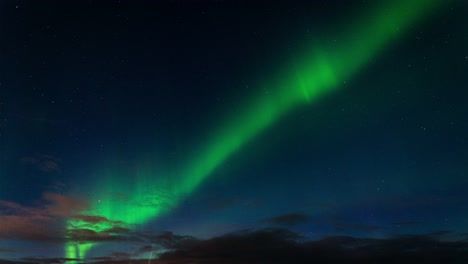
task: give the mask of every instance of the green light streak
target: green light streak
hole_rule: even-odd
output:
[[[268,87],[271,92],[267,94],[263,94],[245,106],[243,112],[222,126],[216,135],[219,135],[198,151],[199,155],[189,163],[182,175],[188,175],[181,181],[179,192],[185,194],[189,194],[195,190],[204,179],[208,176],[231,155],[277,120],[283,115],[299,105],[312,102],[324,94],[338,87],[340,83],[350,78],[360,69],[371,61],[379,52],[407,30],[410,26],[434,7],[438,1],[420,0],[405,0],[401,1],[389,1],[369,18],[358,22],[343,36],[334,38],[343,45],[326,52],[319,52],[316,48],[312,48],[312,55],[304,54],[299,66],[283,80],[277,81],[275,86]]]
[[[95,245],[92,243],[79,244],[68,243],[65,247],[65,254],[66,258],[73,259],[84,259],[88,250],[92,248]],[[75,260],[73,261],[67,261],[67,263],[71,264],[75,264],[80,262]]]
[[[119,221],[129,224],[143,224],[159,216],[177,204],[179,200],[188,196],[215,170],[233,154],[295,107],[315,101],[323,95],[339,87],[342,82],[350,78],[366,65],[383,49],[404,33],[416,22],[442,1],[420,0],[398,0],[396,1],[387,1],[369,17],[354,22],[342,35],[334,36],[338,44],[326,50],[320,49],[314,46],[300,55],[301,60],[296,62],[296,66],[282,74],[283,78],[278,78],[269,83],[275,83],[266,87],[269,93],[261,93],[245,104],[241,112],[230,118],[216,130],[215,137],[196,151],[196,156],[190,159],[173,180],[162,181],[158,171],[150,170],[153,166],[143,165],[140,170],[129,172],[104,171],[100,175],[96,186],[107,189],[92,196],[93,209],[82,214],[102,216],[113,221]],[[90,243],[86,244],[72,243],[65,247],[66,258],[85,257],[87,251],[94,246]],[[83,223],[70,219],[67,230],[87,229],[97,232],[104,232],[108,227]]]

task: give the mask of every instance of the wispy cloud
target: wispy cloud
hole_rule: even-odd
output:
[[[398,222],[393,222],[392,225],[401,226],[409,226],[418,225],[422,223],[418,221],[400,221]]]
[[[51,264],[59,264],[73,262],[82,261],[81,259],[73,258],[52,258],[32,257],[25,257],[27,258],[22,258],[20,263],[24,263],[24,262],[28,263],[32,263]]]
[[[292,226],[303,223],[307,222],[311,219],[310,216],[306,214],[301,212],[296,212],[298,213],[290,213],[277,216],[265,219],[262,221],[264,222],[277,225],[288,226]]]
[[[54,172],[59,172],[61,169],[61,159],[58,158],[54,156],[45,154],[37,154],[33,156],[27,156],[23,157],[20,159],[21,163],[25,165],[34,167],[39,170],[47,173]]]

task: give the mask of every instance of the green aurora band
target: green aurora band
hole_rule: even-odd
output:
[[[367,64],[385,48],[442,2],[437,0],[398,0],[394,1],[382,1],[382,5],[368,16],[354,21],[344,33],[338,36],[333,36],[337,44],[326,50],[320,49],[315,45],[300,54],[301,61],[295,61],[295,66],[291,67],[268,85],[269,94],[262,93],[243,105],[243,110],[230,118],[226,118],[227,122],[223,123],[209,141],[196,151],[196,155],[186,163],[172,180],[163,180],[155,175],[161,174],[147,166],[142,170],[125,173],[112,171],[102,171],[96,186],[106,186],[106,190],[91,198],[91,209],[80,214],[84,215],[105,217],[107,221],[98,221],[91,223],[78,219],[69,220],[66,228],[69,233],[84,229],[103,236],[113,236],[112,227],[116,225],[130,227],[147,223],[176,206],[178,201],[187,197],[211,174],[234,153],[242,148],[248,142],[294,108],[304,104],[313,102],[323,95],[338,88],[340,84],[349,79]],[[87,253],[96,243],[86,242],[86,238],[80,241],[70,239],[65,248],[66,258],[85,258]],[[122,194],[132,194],[127,196]]]

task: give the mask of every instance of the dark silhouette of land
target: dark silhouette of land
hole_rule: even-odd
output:
[[[282,263],[398,263],[468,263],[468,241],[464,240],[452,241],[443,241],[433,234],[423,235],[408,235],[385,239],[375,239],[340,236],[327,237],[317,241],[302,241],[299,235],[286,229],[264,229],[255,231],[242,231],[206,240],[201,240],[181,236],[165,237],[165,243],[171,251],[161,254],[157,260],[151,260],[153,264],[199,263],[208,264],[222,263],[235,264]],[[148,264],[148,259],[133,260],[120,257],[116,258],[114,253],[114,257],[105,257],[93,259],[81,260],[74,263],[119,264],[130,263]],[[29,259],[15,261],[1,260],[0,264],[9,264],[20,263],[24,264],[37,263],[73,263],[70,259],[57,258],[45,259]],[[145,247],[140,250],[150,252],[154,247]]]

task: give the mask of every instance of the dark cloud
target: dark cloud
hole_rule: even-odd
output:
[[[340,232],[348,232],[353,231],[366,232],[373,232],[381,230],[385,229],[384,228],[384,227],[376,225],[356,224],[347,223],[343,222],[334,222],[336,223],[332,223],[335,230],[335,231]]]
[[[436,240],[432,235],[403,236],[387,239],[371,239],[348,237],[328,237],[318,241],[306,242],[299,242],[299,236],[287,230],[268,229],[258,231],[232,234],[207,240],[201,241],[189,248],[183,248],[161,255],[158,263],[252,263],[372,263],[465,263],[468,259],[468,242],[455,242]]]
[[[102,257],[102,256],[100,257],[96,257],[88,258],[87,260],[94,262],[101,263],[106,262],[104,263],[108,263],[115,260],[115,257],[108,256]]]
[[[144,246],[140,248],[136,251],[134,255],[137,256],[139,256],[146,253],[154,252],[159,249],[160,249],[160,248],[153,245],[147,245],[145,246]]]
[[[38,154],[34,156],[29,156],[23,157],[20,159],[21,163],[30,166],[34,167],[41,171],[48,173],[53,172],[60,172],[61,168],[60,163],[61,165],[61,159],[51,155],[42,154]]]
[[[82,260],[83,259],[67,258],[48,258],[32,257],[28,257],[30,258],[26,258],[20,259],[25,262],[20,262],[22,263],[26,262],[27,263],[32,263],[51,264],[60,264],[70,262],[81,262]]]
[[[104,230],[104,232],[107,232],[113,234],[122,234],[129,233],[132,231],[128,228],[127,228],[120,226],[114,226],[108,229]],[[115,220],[114,223],[116,223]]]
[[[73,218],[75,220],[81,220],[81,221],[93,224],[101,223],[110,221],[106,218],[107,217],[93,215],[89,215],[77,214],[79,215],[74,215]]]
[[[67,238],[74,241],[85,242],[103,241],[108,239],[113,240],[118,239],[117,235],[123,235],[131,233],[131,229],[127,223],[120,221],[114,221],[102,216],[91,215],[77,214],[79,215],[74,215],[69,218],[70,220],[74,220],[74,223],[69,225],[67,233]],[[102,227],[99,232],[92,231],[98,226]],[[127,240],[129,238],[124,238]]]
[[[337,215],[332,215],[329,217],[325,217],[327,218],[317,220],[316,222],[320,222],[329,224],[335,231],[340,233],[347,232],[359,232],[370,233],[378,231],[385,229],[385,227],[377,225],[364,223],[355,223],[349,222]]]
[[[287,226],[292,226],[306,222],[310,220],[310,216],[306,214],[302,213],[288,213],[290,214],[285,214],[270,218],[264,219],[263,222],[266,222],[271,224]]]
[[[199,240],[193,237],[187,236],[177,235],[171,232],[152,232],[148,231],[144,232],[132,230],[132,228],[126,223],[118,221],[112,221],[105,218],[99,222],[108,228],[106,228],[96,232],[91,223],[91,225],[80,223],[80,226],[74,226],[68,229],[65,236],[66,240],[78,243],[107,242],[128,242],[151,243],[152,245],[161,249],[170,249],[179,248]],[[79,218],[83,220],[87,218]]]
[[[199,240],[191,236],[178,235],[168,231],[160,233],[143,233],[137,234],[139,237],[149,242],[154,246],[156,245],[162,248],[169,249],[178,249],[186,247],[189,247],[194,244],[198,243]]]
[[[208,264],[223,263],[236,264],[247,263],[251,264],[264,263],[400,263],[468,263],[468,241],[450,241],[437,239],[433,233],[422,235],[405,235],[384,239],[360,238],[345,236],[331,236],[315,241],[304,241],[300,235],[287,229],[268,228],[257,230],[244,230],[205,240],[199,240],[167,232],[146,236],[153,238],[152,245],[143,245],[133,253],[123,252],[110,252],[108,256],[103,256],[85,260],[76,260],[80,262],[91,261],[96,264],[128,263],[131,258],[131,263],[148,263],[148,259],[138,259],[138,257],[145,253],[160,251],[164,245],[171,245],[153,263],[163,264],[174,263],[201,263]],[[57,258],[26,258],[21,260],[21,263],[64,263],[71,259]],[[0,264],[13,264],[14,262],[0,260]],[[191,243],[179,243],[189,239]]]
[[[127,237],[104,231],[100,232],[99,232],[89,229],[80,228],[78,229],[67,230],[66,237],[71,241],[73,241],[77,243],[100,242],[113,241],[123,241],[127,240]]]
[[[447,230],[439,230],[428,234],[429,235],[436,237],[434,238],[439,238],[450,235],[455,234],[454,232]]]
[[[110,256],[112,257],[110,258],[119,259],[130,259],[132,256],[132,254],[125,252],[111,252]]]
[[[0,259],[0,264],[36,264],[39,262],[29,262],[24,260],[20,260],[14,261],[12,260]]]
[[[396,222],[392,223],[394,225],[401,226],[405,226],[418,225],[422,223],[418,221],[398,221],[400,222]]]
[[[93,230],[92,222],[88,223],[82,223],[78,226],[73,226],[68,228],[66,232],[66,240],[82,243],[96,242],[113,241],[136,241],[140,240],[132,230],[128,226],[127,224],[120,221],[112,221],[102,217],[104,219],[99,222],[108,228],[98,231]]]
[[[148,259],[125,259],[120,259],[109,257],[100,257],[96,258],[92,258],[93,261],[89,263],[100,264],[130,264],[128,263],[135,264],[148,264]],[[155,261],[150,263],[157,264],[162,264],[162,263],[158,261],[158,262]],[[88,263],[86,262],[81,262],[84,263]],[[1,261],[0,264],[2,264]],[[171,264],[176,264],[174,263],[173,263]]]

